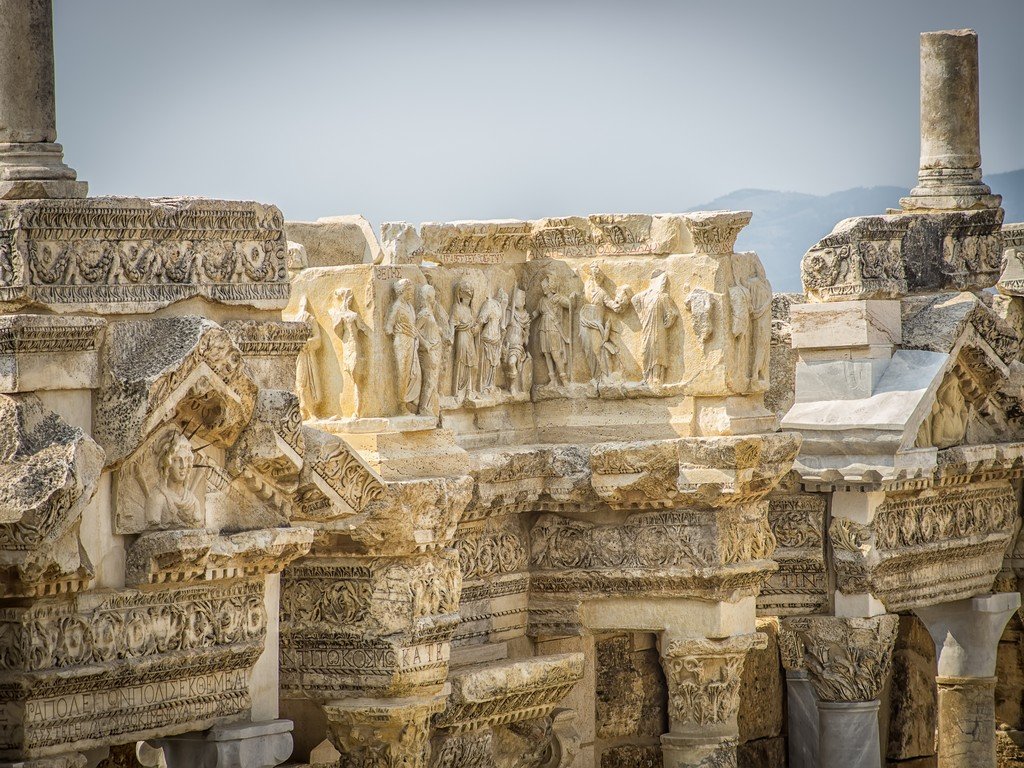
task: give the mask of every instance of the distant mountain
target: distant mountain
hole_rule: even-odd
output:
[[[750,210],[754,212],[752,223],[740,234],[737,250],[754,250],[759,254],[775,291],[801,291],[799,263],[807,249],[832,230],[833,226],[841,220],[853,216],[885,213],[886,209],[898,207],[899,198],[907,194],[907,189],[891,186],[854,188],[822,196],[801,193],[754,189],[737,190],[690,210]],[[985,179],[995,192],[1002,195],[1007,222],[1024,221],[1024,169],[1010,172],[986,175]]]

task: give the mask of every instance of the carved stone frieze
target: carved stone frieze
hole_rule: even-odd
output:
[[[889,674],[899,617],[892,613],[868,618],[806,617],[783,619],[783,625],[789,631],[795,632],[802,644],[804,664],[817,694],[822,701],[835,702],[871,701],[878,699]]]
[[[410,698],[384,700],[372,699],[350,699],[335,701],[324,706],[331,741],[342,754],[340,764],[344,768],[430,768],[430,718],[444,707],[444,697]]]
[[[828,608],[829,598],[824,550],[824,534],[826,499],[823,495],[801,494],[793,491],[786,495],[778,493],[769,497],[768,520],[777,545],[772,557],[778,564],[778,570],[770,576],[758,596],[758,611],[764,615],[803,615],[821,612]]]
[[[33,302],[61,312],[87,307],[92,311],[133,314],[152,310],[183,299],[200,296],[212,301],[271,309],[282,308],[288,295],[283,218],[277,208],[260,204],[187,198],[94,198],[78,200],[36,200],[4,203],[0,211],[0,302],[16,307]]]

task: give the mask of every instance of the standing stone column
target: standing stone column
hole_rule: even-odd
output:
[[[918,185],[900,204],[906,210],[962,210],[1000,207],[1001,198],[982,182],[979,116],[978,42],[976,33],[969,29],[921,33],[921,154]]]
[[[1020,604],[1020,593],[997,593],[914,610],[928,628],[936,647],[938,667],[938,768],[963,768],[996,765],[995,702],[994,698],[996,657],[999,640],[1006,623]]]
[[[64,164],[62,147],[56,141],[52,7],[52,0],[0,0],[0,134],[0,199],[55,198],[81,198],[87,194],[87,183],[76,180],[76,172]]]
[[[818,699],[819,731],[818,761],[820,765],[847,768],[879,768],[882,764],[878,723],[879,697],[890,671],[898,619],[893,613],[867,618],[816,617],[784,620],[788,627],[797,633],[804,646],[804,662]]]
[[[661,737],[664,768],[687,768],[710,765],[721,766],[735,766],[739,734],[737,719],[742,668],[747,652],[754,648],[763,649],[767,647],[767,637],[759,632],[721,639],[694,638],[662,641],[662,663],[668,686],[668,704],[670,732]]]

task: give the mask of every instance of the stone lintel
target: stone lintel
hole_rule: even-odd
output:
[[[790,309],[790,319],[793,349],[800,350],[832,349],[881,345],[889,346],[901,344],[902,338],[900,301],[873,299],[816,303],[795,304]]]
[[[916,608],[915,612],[925,624],[936,646],[939,677],[950,678],[991,678],[995,673],[997,647],[1006,623],[1021,604],[1020,594],[1015,592],[983,595],[941,604]]]

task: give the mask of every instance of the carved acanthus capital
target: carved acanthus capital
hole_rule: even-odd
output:
[[[686,214],[684,219],[692,237],[695,253],[711,255],[728,255],[734,253],[736,241],[740,232],[752,219],[752,211],[712,211]]]
[[[733,720],[738,712],[741,675],[746,653],[752,649],[763,649],[767,647],[767,637],[760,632],[721,639],[704,639],[672,640],[662,654],[662,662],[669,689],[669,715],[675,731],[678,726],[703,726],[727,724]]]
[[[430,698],[376,699],[350,699],[335,701],[323,706],[327,717],[329,738],[342,755],[340,764],[348,768],[428,768],[430,752],[430,718],[444,707],[444,696]]]
[[[796,633],[803,645],[805,666],[819,699],[832,702],[872,701],[878,699],[889,674],[899,617],[893,613],[867,618],[809,617],[783,619],[785,629]]]

